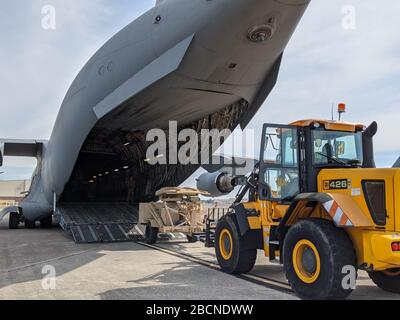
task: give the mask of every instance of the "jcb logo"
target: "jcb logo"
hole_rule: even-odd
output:
[[[342,273],[344,276],[342,280],[342,288],[346,290],[355,290],[356,288],[357,275],[357,271],[355,267],[350,265],[347,265],[342,268]]]

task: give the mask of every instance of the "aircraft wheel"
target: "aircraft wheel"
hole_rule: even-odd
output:
[[[11,212],[9,215],[9,229],[18,229],[19,225],[20,220],[19,222],[20,217],[19,213],[15,212]]]
[[[216,228],[215,239],[215,249],[218,262],[224,272],[231,274],[244,274],[250,272],[253,268],[255,264],[257,255],[257,249],[251,249],[245,248],[243,239],[239,233],[238,229],[234,221],[231,217],[227,216],[220,220]]]
[[[189,243],[196,243],[197,241],[197,240],[194,236],[190,235],[187,235],[187,239]]]
[[[290,228],[287,234],[284,242],[283,251],[284,267],[288,281],[294,290],[300,298],[308,300],[323,300],[344,299],[354,290],[348,285],[344,286],[344,278],[347,274],[343,272],[345,266],[350,266],[354,268],[355,272],[354,276],[356,281],[356,257],[352,242],[345,231],[336,227],[332,222],[320,219],[309,219],[300,221]]]
[[[49,216],[40,220],[40,227],[44,229],[48,229],[52,227],[52,216]]]
[[[145,239],[147,244],[154,244],[157,242],[159,229],[151,226],[151,222],[146,225],[145,234]]]
[[[34,229],[36,226],[36,221],[32,220],[34,221],[26,219],[25,220],[25,228],[28,229]]]
[[[373,282],[380,288],[385,291],[400,294],[400,268],[395,268],[397,269],[391,269],[383,271],[379,271],[369,272],[369,275]]]

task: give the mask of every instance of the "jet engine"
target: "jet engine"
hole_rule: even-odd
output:
[[[200,176],[197,180],[197,188],[200,190],[209,192],[212,197],[217,197],[221,196],[226,195],[233,191],[235,187],[241,184],[242,178],[241,176],[232,176],[226,173],[219,171],[212,173],[205,173]]]

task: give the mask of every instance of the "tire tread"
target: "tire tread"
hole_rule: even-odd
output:
[[[322,219],[307,219],[300,221],[290,229],[285,240],[284,249],[284,253],[289,249],[285,247],[286,241],[291,235],[292,228],[294,232],[307,234],[309,229],[314,231],[312,232],[317,232],[324,237],[323,241],[334,258],[333,263],[333,268],[334,272],[333,277],[333,281],[327,293],[322,290],[319,292],[313,292],[306,294],[303,292],[297,292],[303,299],[315,299],[338,300],[345,299],[353,291],[343,289],[342,284],[343,275],[341,266],[350,265],[356,267],[356,257],[353,245],[349,237],[345,231],[335,226],[331,221]],[[285,264],[286,273],[288,278],[292,278],[288,269],[287,265]],[[293,285],[294,289],[296,291],[296,285]]]

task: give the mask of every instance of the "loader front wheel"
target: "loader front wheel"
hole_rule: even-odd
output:
[[[257,249],[252,249],[245,247],[245,244],[232,217],[227,216],[220,220],[216,228],[215,239],[215,247],[217,259],[222,270],[223,271],[230,274],[244,274],[250,272],[254,267],[257,255]]]
[[[290,228],[285,239],[283,249],[284,268],[289,282],[293,289],[300,298],[308,300],[320,300],[345,299],[353,290],[357,274],[355,253],[352,242],[345,231],[336,227],[332,222],[320,219],[308,219],[300,221]],[[354,278],[348,280],[343,278],[349,275],[352,269]]]
[[[400,294],[400,268],[396,268],[398,269],[389,269],[391,270],[369,272],[369,275],[373,282],[380,288],[385,291]]]
[[[145,232],[145,239],[147,244],[155,244],[157,241],[158,237],[159,229],[151,226],[151,222],[146,225]]]

